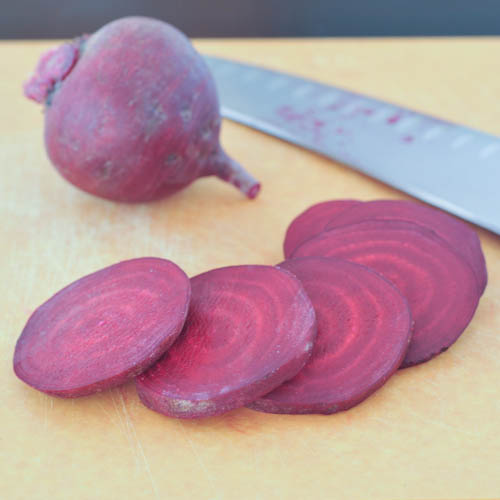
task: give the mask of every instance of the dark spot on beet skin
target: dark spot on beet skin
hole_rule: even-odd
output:
[[[180,114],[183,121],[186,123],[190,122],[192,117],[192,111],[188,108],[181,110]]]
[[[112,172],[112,162],[110,161],[106,161],[97,169],[97,173],[99,178],[104,179],[108,179]]]
[[[171,165],[176,163],[179,162],[180,158],[178,154],[174,153],[169,153],[165,161],[166,164]]]

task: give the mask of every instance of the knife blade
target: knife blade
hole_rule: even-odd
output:
[[[349,166],[420,199],[494,232],[500,235],[500,138],[486,133],[341,88],[268,69],[210,56],[205,56],[216,82],[220,100],[222,116],[321,154]]]

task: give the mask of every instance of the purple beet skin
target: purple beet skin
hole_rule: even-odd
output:
[[[223,151],[219,143],[220,119],[218,99],[214,82],[207,66],[186,37],[174,27],[161,21],[142,17],[131,17],[113,21],[89,36],[83,36],[43,54],[34,73],[24,86],[25,96],[45,104],[45,144],[50,159],[60,173],[69,181],[83,190],[98,196],[116,201],[139,202],[162,198],[184,188],[199,177],[214,175],[234,185],[250,198],[255,198],[261,185]]]

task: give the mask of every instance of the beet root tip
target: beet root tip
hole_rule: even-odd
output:
[[[210,173],[231,184],[237,188],[249,198],[254,199],[259,193],[261,188],[261,184],[237,162],[231,158],[222,150],[220,150],[215,157],[209,168]]]

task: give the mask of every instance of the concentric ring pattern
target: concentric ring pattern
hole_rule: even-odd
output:
[[[295,274],[302,283],[315,309],[318,323],[318,333],[311,357],[306,365],[295,377],[251,404],[249,408],[276,413],[332,413],[350,408],[366,398],[382,385],[398,368],[407,350],[411,335],[411,314],[406,300],[392,284],[373,271],[363,266],[335,258],[305,257],[285,261],[278,266]]]
[[[415,324],[412,338],[409,349],[402,366],[410,366],[427,360],[447,349],[460,335],[472,319],[479,300],[479,293],[474,273],[468,263],[443,240],[421,226],[407,222],[378,220],[345,226],[328,231],[306,242],[298,248],[293,257],[315,256],[336,257],[364,265],[377,271],[394,284],[408,301]]]
[[[186,325],[180,337],[160,361],[137,379],[137,388],[142,401],[154,410],[173,416],[189,417],[215,415],[246,404],[276,387],[296,374],[309,358],[316,333],[316,322],[314,310],[300,282],[288,272],[271,266],[246,265],[216,269],[192,278],[192,299]]]
[[[422,226],[444,240],[471,265],[478,282],[479,292],[483,293],[487,283],[487,276],[486,265],[479,238],[475,232],[463,222],[442,211],[428,206],[405,200],[376,200],[359,204],[351,209],[335,215],[326,226],[326,230],[334,229],[341,226],[371,220],[393,220],[411,222]]]
[[[180,268],[170,261],[157,258],[142,258],[122,262],[88,275],[64,288],[38,308],[29,319],[17,343],[14,358],[14,369],[19,378],[38,389],[51,394],[68,397],[80,396],[118,385],[147,368],[160,357],[180,333],[187,314],[190,297],[190,281]]]

